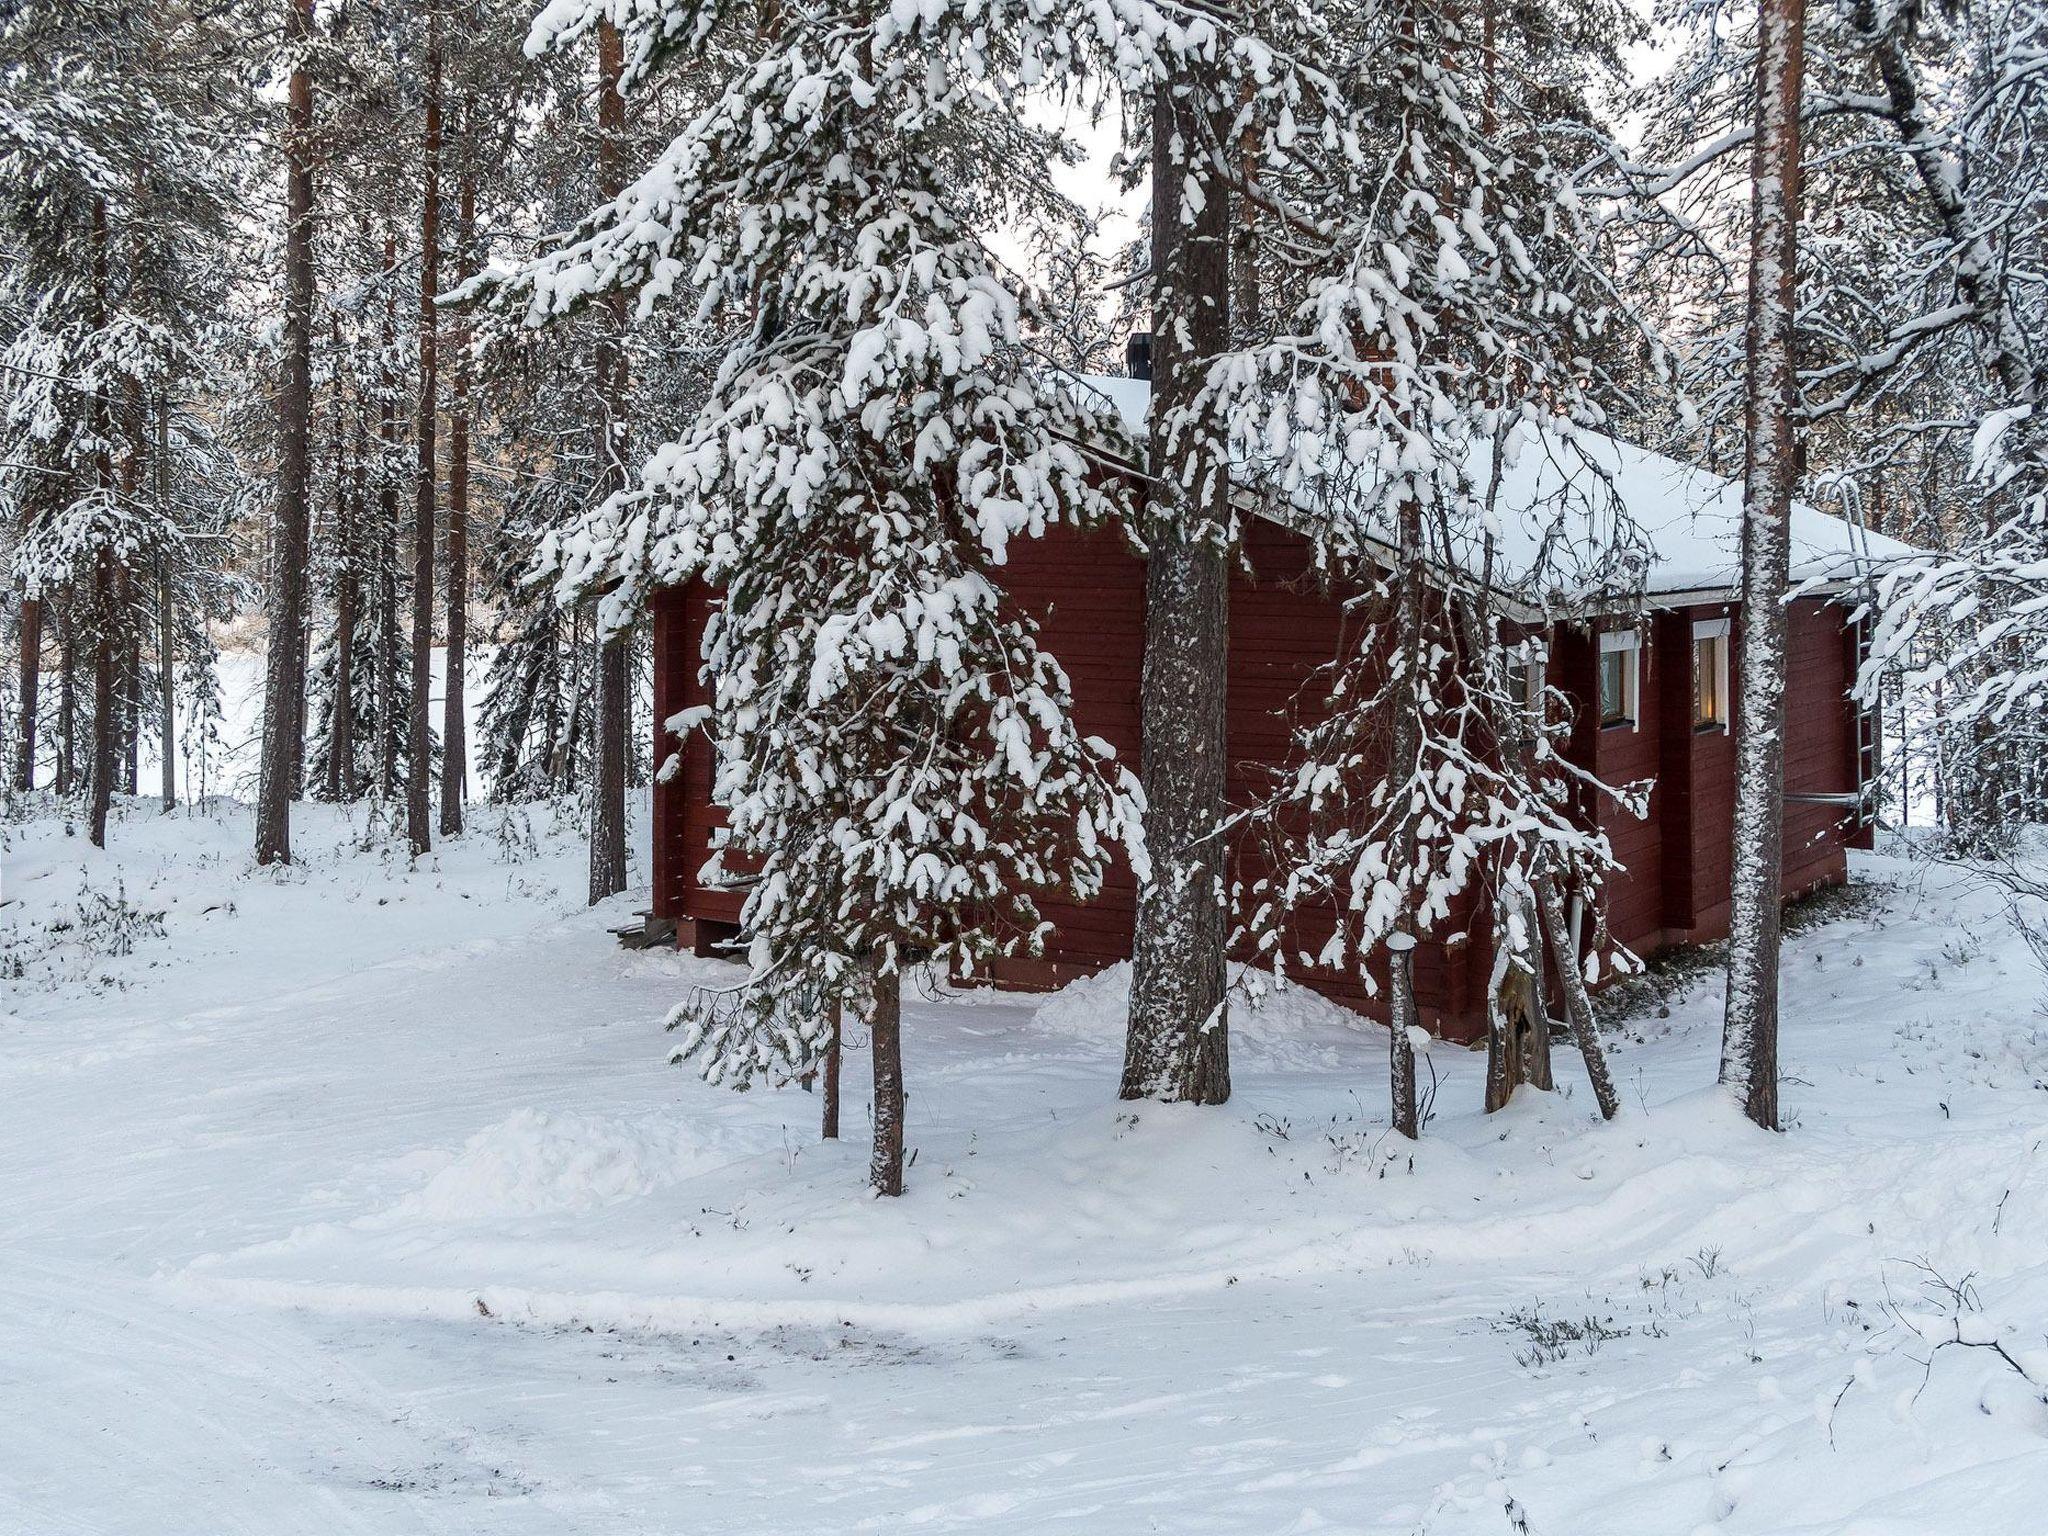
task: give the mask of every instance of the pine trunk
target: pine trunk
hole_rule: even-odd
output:
[[[104,848],[113,784],[117,725],[116,670],[120,635],[116,612],[114,560],[111,551],[103,547],[95,553],[93,572],[94,679],[87,835],[94,846]],[[93,218],[93,325],[95,332],[105,330],[108,277],[106,204],[103,197],[95,202]],[[95,455],[97,483],[102,496],[115,491],[108,448],[110,425],[104,395],[94,392],[92,408],[94,436],[101,445]]]
[[[398,589],[398,487],[394,470],[398,455],[397,382],[386,361],[380,368],[379,461],[379,517],[376,546],[377,613],[376,618],[377,673],[374,683],[377,739],[377,794],[386,801],[395,795],[400,738],[395,717],[399,692]],[[395,234],[387,233],[385,248],[385,309],[380,359],[388,359],[396,342],[394,280],[397,256]]]
[[[333,642],[334,665],[329,708],[323,791],[329,802],[344,800],[344,743],[351,734],[349,703],[353,672],[350,652],[354,626],[352,533],[346,465],[346,425],[343,388],[343,347],[338,313],[331,318],[330,455],[333,490],[334,602],[335,613]]]
[[[1720,1082],[1758,1126],[1777,1128],[1778,1016],[1787,622],[1790,505],[1797,473],[1794,419],[1797,402],[1795,347],[1804,0],[1763,0],[1757,60],[1757,127],[1752,160],[1752,239],[1746,331],[1744,511],[1741,563],[1741,611],[1729,958]]]
[[[312,81],[304,59],[312,45],[314,0],[292,0],[286,26],[296,62],[289,81],[285,150],[287,163],[285,348],[279,400],[280,458],[273,522],[272,594],[256,830],[257,863],[291,862],[289,826],[294,730],[303,684],[298,658],[306,601],[306,565],[293,555],[305,549],[309,519],[311,383],[311,328],[314,297],[312,137],[314,125]]]
[[[626,889],[625,803],[628,718],[628,639],[624,633],[602,640],[597,673],[596,752],[589,859],[589,900],[593,905]],[[623,335],[626,318],[626,296],[621,292],[607,295],[601,306],[596,360],[599,390],[597,495],[606,497],[624,486],[623,448],[625,379]],[[598,26],[597,187],[600,201],[617,197],[624,184],[624,101],[619,92],[623,63],[622,38],[614,26],[604,22]]]
[[[359,580],[357,516],[361,507],[353,483],[344,486],[339,463],[337,467],[337,519],[336,536],[338,577],[335,597],[333,702],[329,729],[327,782],[330,799],[343,803],[355,799],[355,660]]]
[[[445,668],[440,815],[440,833],[445,837],[462,833],[467,770],[466,709],[469,471],[469,366],[466,334],[458,337],[452,373],[449,428],[448,515],[446,547]],[[468,273],[475,215],[475,176],[467,143],[458,182],[457,245],[461,272]],[[473,110],[465,103],[463,141],[471,137]]]
[[[59,654],[58,747],[54,791],[60,798],[76,793],[76,656],[77,650],[76,603],[68,594],[59,605]]]
[[[18,731],[12,783],[16,791],[25,793],[33,789],[37,749],[37,732],[43,622],[43,605],[39,600],[25,597],[20,602],[18,634]]]
[[[115,622],[113,564],[111,555],[103,550],[95,558],[93,587],[96,628],[88,817],[88,838],[95,847],[105,847],[114,771],[116,691]]]
[[[158,571],[158,693],[161,811],[168,813],[177,806],[176,749],[176,591],[168,559],[160,555]],[[155,497],[160,516],[168,523],[171,515],[169,446],[170,436],[170,409],[168,399],[160,395],[156,403],[156,451],[154,463]]]
[[[1146,621],[1141,684],[1144,832],[1151,869],[1139,892],[1122,1096],[1220,1104],[1230,1095],[1225,955],[1227,915],[1225,855],[1226,699],[1230,517],[1226,463],[1216,444],[1172,436],[1173,418],[1198,392],[1207,359],[1228,347],[1231,234],[1229,201],[1220,177],[1190,164],[1219,138],[1186,99],[1215,89],[1198,63],[1154,93],[1152,248],[1154,287],[1149,461],[1157,469],[1146,511]],[[1191,191],[1201,206],[1183,208]]]
[[[895,970],[878,967],[872,979],[869,1016],[874,1080],[874,1135],[870,1174],[871,1187],[878,1195],[901,1196],[904,1188],[904,1120],[905,1110],[900,1021],[900,974]]]
[[[121,680],[122,694],[119,707],[124,758],[123,792],[133,798],[139,793],[139,766],[141,731],[142,670],[141,635],[135,621],[137,609],[135,580],[131,572],[122,566],[117,573],[117,608],[125,637]]]
[[[426,92],[422,146],[422,240],[417,340],[419,373],[416,430],[416,500],[414,529],[411,646],[412,695],[408,702],[406,825],[409,844],[415,859],[426,854],[431,846],[431,741],[429,724],[437,498],[436,414],[437,410],[437,368],[435,295],[438,289],[439,179],[441,144],[441,34],[439,9],[430,9],[426,66]]]
[[[1420,770],[1419,673],[1424,664],[1422,531],[1420,507],[1410,498],[1401,507],[1398,536],[1399,587],[1394,660],[1402,669],[1402,700],[1394,710],[1390,764],[1396,783],[1408,784]],[[1404,909],[1388,942],[1390,957],[1390,1031],[1389,1082],[1393,1128],[1411,1139],[1419,1136],[1420,1125],[1416,1094],[1416,1067],[1410,1030],[1420,1026],[1413,985],[1414,915]],[[1405,871],[1415,860],[1417,837],[1414,809],[1398,808],[1393,853],[1394,867]]]
[[[842,1057],[842,1018],[840,1005],[836,1002],[831,1005],[830,1034],[822,1066],[822,1098],[821,1139],[837,1140],[840,1133],[840,1096]]]

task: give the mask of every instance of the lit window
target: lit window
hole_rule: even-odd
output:
[[[1731,721],[1729,667],[1730,621],[1726,618],[1696,622],[1693,627],[1693,675],[1694,725],[1697,730],[1726,729]]]
[[[1600,720],[1603,727],[1634,725],[1638,717],[1640,654],[1640,637],[1635,631],[1611,631],[1600,634]]]

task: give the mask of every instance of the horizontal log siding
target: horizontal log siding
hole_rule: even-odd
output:
[[[1566,751],[1610,783],[1655,779],[1647,821],[1587,799],[1627,869],[1609,890],[1609,921],[1617,939],[1641,950],[1726,935],[1734,751],[1728,732],[1692,730],[1692,622],[1727,610],[1704,606],[1658,614],[1645,629],[1637,726],[1601,729],[1597,722],[1597,641],[1591,628],[1553,633],[1551,680],[1571,698],[1576,714]],[[1230,586],[1232,637],[1227,715],[1232,805],[1242,807],[1265,795],[1287,757],[1293,726],[1318,707],[1314,675],[1338,651],[1343,619],[1338,603],[1319,588],[1300,538],[1257,520],[1246,533],[1250,577],[1240,570]],[[1063,530],[1011,545],[1009,561],[992,574],[1040,625],[1040,640],[1068,673],[1079,727],[1112,743],[1134,774],[1137,770],[1144,601],[1143,565],[1116,533]],[[1849,662],[1838,607],[1803,599],[1792,613],[1788,788],[1829,792],[1852,787],[1853,721],[1844,700]],[[712,765],[708,744],[700,736],[684,745],[682,773],[655,788],[654,903],[658,915],[733,922],[741,895],[702,888],[696,877],[723,816],[710,803]],[[1005,966],[998,980],[1046,986],[1129,957],[1137,893],[1129,866],[1120,857],[1094,903],[1043,902],[1043,915],[1053,926],[1043,963]],[[1472,1039],[1482,1027],[1489,960],[1484,902],[1469,895],[1417,957],[1417,990],[1425,1021],[1452,1038]],[[676,749],[664,722],[679,710],[705,701],[698,648],[710,595],[695,586],[657,594],[653,611],[658,762]],[[1787,818],[1785,890],[1790,893],[1843,877],[1848,824],[1842,812],[1826,807],[1790,807]],[[1374,990],[1357,974],[1323,973],[1291,967],[1316,989],[1375,1014],[1386,983],[1383,964],[1373,965]],[[1307,914],[1289,935],[1289,952],[1314,954],[1329,937],[1332,915]],[[1264,873],[1260,851],[1242,836],[1233,850],[1233,873],[1242,885]]]

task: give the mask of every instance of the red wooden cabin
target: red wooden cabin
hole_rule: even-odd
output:
[[[1647,580],[1647,611],[1549,630],[1550,681],[1574,702],[1568,756],[1610,784],[1655,779],[1644,821],[1608,806],[1601,817],[1626,872],[1609,885],[1607,919],[1614,938],[1639,953],[1726,936],[1734,778],[1732,652],[1741,620],[1733,590],[1738,532],[1732,486],[1653,455],[1614,444],[1622,471],[1614,479],[1633,519],[1659,548]],[[1868,723],[1846,697],[1858,657],[1849,593],[1859,561],[1908,553],[1886,540],[1857,538],[1841,521],[1801,507],[1794,526],[1794,571],[1811,589],[1792,605],[1784,888],[1788,896],[1844,879],[1848,846],[1867,846],[1868,830],[1853,804],[1876,767]],[[996,578],[1041,627],[1041,641],[1069,673],[1079,728],[1109,740],[1135,768],[1140,740],[1139,703],[1145,588],[1142,561],[1113,533],[1058,530],[1039,540],[1016,540]],[[1312,579],[1306,541],[1277,523],[1253,516],[1246,523],[1245,566],[1231,583],[1228,718],[1233,799],[1250,795],[1261,770],[1284,762],[1305,681],[1337,652],[1339,604]],[[711,748],[699,732],[680,744],[664,731],[656,745],[657,762],[680,750],[680,770],[654,789],[653,912],[677,922],[678,942],[708,953],[736,934],[744,893],[705,886],[699,877],[724,816],[711,802]],[[1045,990],[1130,956],[1136,887],[1123,870],[1092,904],[1043,903],[1054,929],[1042,958],[999,964],[996,984]],[[1425,1023],[1452,1039],[1475,1039],[1483,1028],[1489,962],[1486,915],[1477,900],[1417,950],[1417,989]],[[655,721],[708,701],[697,648],[712,595],[701,584],[660,591],[653,600]],[[1358,975],[1308,973],[1302,979],[1371,1013],[1375,1007]],[[1110,379],[1101,386],[1141,421],[1144,384]]]

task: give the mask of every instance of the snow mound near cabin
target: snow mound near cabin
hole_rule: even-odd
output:
[[[1233,1054],[1248,1050],[1259,1065],[1285,1070],[1330,1065],[1333,1054],[1384,1041],[1384,1026],[1300,984],[1274,988],[1270,977],[1254,974],[1262,995],[1251,997],[1240,987],[1230,997],[1229,1021]],[[1125,1034],[1132,977],[1132,964],[1124,960],[1047,995],[1034,1014],[1034,1024],[1054,1035],[1121,1044]],[[1241,969],[1232,972],[1234,984],[1246,976]]]
[[[698,1172],[713,1161],[677,1116],[661,1112],[618,1117],[525,1108],[473,1135],[456,1156],[420,1189],[364,1224],[375,1226],[417,1222],[458,1222],[582,1212],[649,1195]]]

